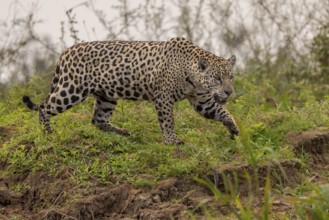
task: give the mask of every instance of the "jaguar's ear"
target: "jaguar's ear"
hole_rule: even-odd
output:
[[[231,58],[228,59],[228,60],[230,63],[232,67],[234,67],[236,60],[236,56],[234,55],[232,55]]]
[[[198,63],[198,66],[201,72],[204,72],[208,67],[208,63],[205,59],[201,58]]]

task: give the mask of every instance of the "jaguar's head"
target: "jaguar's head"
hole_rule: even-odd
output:
[[[233,89],[234,78],[233,69],[237,58],[233,55],[230,59],[225,59],[220,57],[214,56],[210,58],[200,58],[198,62],[198,70],[200,77],[200,85],[204,89],[208,90],[213,96],[215,101],[220,104],[224,104],[227,102],[228,98],[234,96],[234,87]]]

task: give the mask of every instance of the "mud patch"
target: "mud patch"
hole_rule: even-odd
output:
[[[289,186],[293,187],[300,183],[301,179],[300,164],[298,160],[285,160],[278,162],[273,162],[261,165],[253,166],[246,164],[233,165],[231,164],[226,164],[213,170],[213,174],[208,176],[209,179],[213,179],[213,182],[218,189],[223,192],[227,193],[231,193],[232,187],[233,186],[235,191],[242,195],[246,195],[251,191],[256,191],[260,188],[264,187],[266,179],[269,178],[272,186],[276,186],[285,187]]]
[[[312,165],[314,165],[329,164],[329,131],[306,131],[304,132],[292,132],[287,135],[287,137],[293,145],[294,146],[294,150],[297,156],[303,156],[301,155],[306,154],[309,158],[308,162]]]
[[[123,218],[128,219],[190,219],[191,212],[196,217],[205,215],[204,208],[212,213],[225,214],[230,211],[226,206],[216,202],[211,191],[206,187],[191,179],[192,177],[168,178],[158,182],[152,189],[146,188],[135,188],[128,183],[109,185],[104,185],[96,184],[90,187],[85,187],[74,184],[70,180],[70,173],[73,172],[72,168],[68,167],[54,176],[50,176],[44,172],[22,174],[0,179],[0,212],[5,216],[10,216],[18,214],[25,219],[119,219]],[[281,181],[281,184],[294,184],[299,181],[295,174],[298,173],[298,163],[288,161],[284,161],[280,163],[258,167],[255,172],[255,168],[247,165],[232,166],[226,165],[216,170],[217,176],[215,181],[218,187],[225,190],[225,180],[218,175],[220,173],[224,174],[228,177],[238,181],[240,195],[242,196],[247,193],[250,189],[247,183],[248,175],[252,178],[257,178],[252,175],[256,174],[259,185],[263,184],[269,174],[273,184]],[[20,185],[23,189],[15,191],[15,186]]]
[[[49,176],[46,172],[15,174],[6,178],[0,178],[0,213],[6,216],[11,216],[17,214],[25,219],[30,219],[32,214],[49,206],[57,204],[64,204],[69,194],[63,194],[63,191],[70,193],[69,190],[74,190],[73,183],[72,185],[68,179],[65,180]]]
[[[209,192],[203,187],[199,185],[189,178],[169,178],[159,182],[153,189],[137,189],[128,184],[104,185],[97,184],[91,187],[85,187],[77,185],[71,182],[67,173],[71,172],[69,168],[55,176],[49,176],[43,172],[15,175],[8,178],[4,178],[0,179],[0,213],[4,216],[13,216],[17,215],[21,218],[26,219],[118,219],[122,218],[143,219],[188,219],[188,210],[197,206],[201,198],[210,197]],[[21,186],[23,189],[15,191],[15,186]]]

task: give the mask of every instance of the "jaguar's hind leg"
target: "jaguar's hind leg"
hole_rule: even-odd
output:
[[[58,113],[52,112],[47,111],[45,106],[50,106],[45,103],[39,106],[39,120],[40,124],[44,125],[45,131],[52,134],[53,130],[50,125],[50,119],[51,117],[56,115]]]
[[[52,115],[52,114],[47,112],[44,104],[37,105],[31,101],[30,97],[24,95],[22,100],[23,102],[29,109],[34,110],[39,112],[39,122],[45,126],[45,130],[49,133],[53,132],[50,126],[50,119]]]
[[[64,86],[58,85],[53,92],[49,94],[47,99],[44,103],[40,104],[38,108],[39,114],[39,119],[40,123],[44,125],[45,129],[49,133],[53,131],[50,126],[50,118],[57,115],[59,113],[61,113],[82,102],[87,97],[89,93],[89,89],[85,89],[82,91],[79,87],[72,84],[72,85],[68,86]]]
[[[92,121],[93,124],[100,129],[107,132],[114,132],[121,135],[130,135],[130,132],[128,131],[114,126],[109,123],[109,119],[113,112],[117,104],[117,100],[113,99],[105,98],[104,97],[100,95],[94,94],[95,101],[94,106],[94,115]]]

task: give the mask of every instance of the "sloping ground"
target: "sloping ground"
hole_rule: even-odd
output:
[[[295,151],[297,156],[301,156],[305,153],[308,157],[309,155],[308,161],[310,165],[321,166],[324,164],[328,164],[329,162],[329,132],[327,131],[305,131],[307,132],[294,133],[296,132],[288,134],[288,138],[290,139],[292,143],[295,148]]]
[[[211,191],[188,176],[180,178],[170,178],[160,181],[152,188],[136,188],[126,183],[118,183],[111,185],[102,185],[94,182],[92,186],[75,185],[70,178],[74,170],[67,167],[55,176],[51,176],[44,172],[17,174],[7,177],[0,177],[0,219],[12,216],[18,216],[23,219],[172,219],[190,219],[191,215],[200,217],[205,216],[205,209],[209,210],[214,216],[228,214],[230,210],[227,206],[216,201]],[[232,193],[227,184],[229,182],[234,183],[234,189],[242,198],[253,190],[263,189],[266,178],[270,177],[272,187],[277,185],[294,187],[300,183],[302,175],[299,162],[294,160],[286,160],[278,162],[269,162],[261,166],[251,166],[247,164],[234,165],[230,164],[221,167],[215,168],[205,177],[213,182],[221,192]],[[308,131],[300,133],[291,133],[287,136],[293,145],[297,156],[306,154],[309,158],[310,167],[316,169],[317,167],[328,168],[329,160],[329,132]],[[274,199],[272,210],[280,212],[291,209],[291,205],[279,199]],[[10,138],[11,127],[0,127],[0,136],[2,140]],[[14,190],[12,186],[20,186]],[[0,166],[3,167],[1,160]]]
[[[320,184],[328,184],[329,180],[328,181],[329,167],[329,131],[314,131],[310,130],[312,131],[307,131],[298,133],[294,132],[290,133],[287,135],[289,139],[294,147],[295,154],[299,157],[306,157],[307,159],[308,167],[310,172],[309,177],[311,182],[316,182]]]
[[[50,177],[45,173],[27,174],[18,175],[5,179],[1,179],[0,201],[1,209],[1,214],[6,215],[19,214],[23,216],[27,219],[36,219],[40,218],[45,219],[117,219],[121,218],[146,219],[169,219],[172,217],[182,219],[189,219],[189,212],[198,217],[204,215],[202,208],[197,206],[203,203],[206,208],[218,214],[224,214],[229,212],[228,207],[222,204],[216,203],[210,191],[189,178],[169,178],[159,182],[153,189],[137,189],[127,184],[121,184],[106,186],[96,186],[86,189],[82,186],[75,186],[70,183],[69,174],[64,172],[62,176]],[[7,187],[10,185],[20,183],[30,187],[19,192],[13,192]],[[230,175],[236,173],[241,176],[245,171],[240,172],[240,168],[236,170],[232,168],[224,171]],[[240,183],[242,194],[246,194],[248,189],[245,184]],[[265,176],[258,175],[260,179],[265,178]],[[219,185],[225,184],[220,181]],[[78,198],[73,199],[74,195]]]
[[[243,195],[244,195],[250,191],[250,188],[257,190],[257,187],[264,186],[267,178],[269,177],[271,181],[271,185],[274,186],[279,184],[283,184],[285,186],[295,186],[300,183],[301,177],[300,168],[300,164],[298,160],[284,160],[279,162],[269,162],[260,166],[252,166],[248,164],[236,165],[225,164],[225,165],[214,170],[214,182],[217,188],[224,192],[227,191],[227,187],[225,184],[228,178],[230,183],[234,183],[237,187],[236,191]]]

